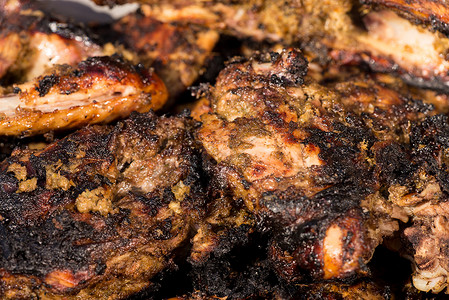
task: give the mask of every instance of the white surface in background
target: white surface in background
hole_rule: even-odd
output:
[[[38,0],[37,2],[41,9],[52,14],[57,14],[69,17],[76,21],[84,22],[108,23],[114,20],[122,17],[136,10],[140,6],[136,3],[128,4],[117,6],[110,8],[106,6],[98,6],[90,0]]]

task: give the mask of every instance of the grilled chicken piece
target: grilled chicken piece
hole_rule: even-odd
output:
[[[261,40],[265,39],[276,40],[287,40],[292,41],[298,30],[298,10],[302,5],[296,1],[286,1],[281,5],[277,0],[269,0],[259,1],[255,0],[247,1],[218,1],[214,0],[208,1],[194,0],[196,1],[177,0],[173,1],[147,0],[94,0],[95,4],[112,6],[132,2],[138,2],[143,4],[142,11],[146,14],[164,22],[182,22],[190,24],[198,24],[211,28],[220,30],[243,37],[250,37]]]
[[[444,1],[439,0],[435,1],[423,0],[414,1],[396,0],[362,0],[361,3],[372,4],[376,4],[380,6],[392,9],[407,18],[414,23],[418,24],[423,23],[429,25],[434,29],[439,31],[449,36],[449,29],[448,25],[449,21],[449,5]]]
[[[123,18],[113,25],[114,31],[114,38],[122,41],[126,49],[134,52],[138,54],[138,60],[146,65],[154,68],[156,73],[160,76],[168,88],[170,96],[172,100],[187,88],[193,84],[200,74],[207,59],[210,55],[218,39],[219,35],[215,30],[211,30],[192,25],[176,25],[169,23],[164,23],[150,17],[146,17],[140,13],[134,13]]]
[[[323,82],[326,88],[306,77],[306,85],[282,86],[286,82],[294,82],[290,77],[295,67],[286,63],[288,55],[284,53],[283,65],[279,60],[279,54],[272,53],[273,60],[235,60],[220,75],[215,86],[210,89],[208,99],[202,98],[192,114],[202,116],[203,125],[198,136],[217,164],[211,163],[211,172],[217,179],[213,186],[214,190],[233,191],[234,197],[245,200],[248,209],[263,217],[268,216],[280,229],[276,228],[270,252],[273,260],[280,265],[278,269],[286,272],[284,278],[291,278],[311,271],[313,277],[324,270],[309,261],[323,258],[329,251],[316,255],[323,248],[338,249],[338,236],[350,232],[353,238],[350,242],[361,239],[359,244],[348,245],[348,252],[357,254],[358,247],[376,247],[368,244],[374,240],[356,234],[368,230],[368,236],[381,236],[398,228],[392,218],[406,223],[409,219],[418,220],[418,214],[410,213],[408,206],[398,201],[400,192],[405,198],[415,193],[420,202],[427,192],[431,198],[436,191],[429,176],[417,171],[417,166],[431,160],[419,153],[413,155],[409,150],[410,140],[417,150],[426,143],[417,141],[415,126],[428,118],[439,118],[438,114],[448,113],[447,96],[431,91],[424,91],[411,88],[396,78],[386,75],[367,74],[345,75]],[[203,257],[214,251],[213,247],[220,247],[216,238],[205,239],[214,235],[202,234],[198,240]],[[328,276],[344,277],[345,264],[328,258]],[[346,201],[364,209],[367,219],[360,219],[337,205],[348,205]],[[369,166],[339,160],[338,152],[365,158]],[[350,197],[350,190],[356,191],[362,186],[368,187],[366,198],[360,190],[359,199]],[[372,178],[371,184],[364,179],[354,184],[352,176],[365,176]],[[330,129],[339,122],[345,123],[346,129]],[[346,217],[331,217],[333,210],[340,211]],[[347,135],[341,135],[352,130],[353,139],[361,139],[359,145]],[[332,183],[326,183],[326,169],[333,176]],[[387,190],[388,202],[383,198],[381,190]],[[308,244],[315,239],[319,240],[315,246]],[[445,140],[444,135],[437,135],[437,139]],[[321,135],[326,137],[327,142],[320,141]],[[423,252],[428,243],[422,242]],[[349,170],[351,164],[358,170]],[[358,129],[362,136],[356,137]],[[364,248],[361,252],[374,250]],[[307,272],[299,269],[309,267]],[[432,174],[440,172],[433,169]],[[422,162],[415,161],[417,156]]]
[[[289,281],[303,280],[307,278],[340,279],[365,273],[365,265],[382,238],[398,229],[398,223],[390,217],[404,218],[403,212],[386,202],[378,192],[379,184],[376,179],[373,155],[395,146],[393,141],[378,142],[374,132],[356,116],[346,113],[337,93],[311,82],[304,83],[307,63],[298,51],[291,50],[246,60],[234,60],[220,73],[216,84],[210,91],[212,113],[200,116],[203,123],[197,136],[212,159],[209,171],[214,179],[211,184],[213,189],[221,189],[233,194],[234,198],[243,200],[248,210],[269,221],[274,232],[269,254],[279,274]]]
[[[48,18],[43,15],[43,13],[37,10],[31,10],[23,6],[18,6],[13,10],[5,8],[0,11],[0,78],[3,85],[13,82],[22,82],[31,80],[36,77],[43,74],[56,64],[64,64],[75,65],[88,57],[102,55],[103,51],[100,45],[92,38],[93,34],[86,28]]]
[[[271,40],[289,45],[293,42],[300,42],[305,47],[313,51],[322,53],[322,60],[327,60],[329,55],[336,61],[342,64],[365,64],[377,72],[391,72],[397,74],[413,84],[429,88],[448,90],[448,79],[449,63],[446,57],[449,48],[449,39],[442,34],[412,23],[401,17],[391,10],[376,10],[371,7],[360,5],[359,1],[353,0],[323,1],[274,1],[270,0],[260,1],[230,1],[226,3],[219,1],[149,1],[142,9],[148,16],[152,16],[162,21],[191,22],[222,30],[241,37],[250,37],[257,40]]]
[[[2,299],[60,299],[122,299],[150,285],[152,277],[167,266],[174,250],[189,237],[192,224],[198,223],[202,213],[203,195],[199,179],[199,151],[192,137],[194,122],[182,117],[160,117],[149,114],[133,114],[130,118],[114,127],[108,126],[91,126],[76,132],[40,151],[25,150],[15,152],[0,165],[0,278],[0,294]]]
[[[118,57],[93,57],[79,63],[77,67],[61,66],[56,66],[49,75],[39,77],[35,80],[16,87],[17,94],[7,95],[0,98],[0,135],[31,135],[56,130],[78,127],[87,124],[109,122],[118,118],[127,116],[133,111],[145,112],[151,109],[157,110],[162,107],[167,98],[166,88],[158,77],[141,66],[133,66]]]

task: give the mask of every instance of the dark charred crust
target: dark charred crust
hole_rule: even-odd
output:
[[[60,94],[69,95],[83,89],[88,89],[96,82],[90,79],[94,77],[102,80],[116,82],[120,84],[132,84],[137,88],[144,88],[154,83],[154,80],[149,70],[140,65],[135,66],[126,61],[120,55],[112,55],[114,56],[90,57],[79,63],[76,67],[72,67],[65,65],[60,66],[55,70],[53,74],[37,78],[39,84],[34,88],[38,93],[39,97],[44,97],[53,90]]]
[[[71,22],[65,23],[55,21],[51,20],[47,20],[44,18],[40,23],[39,21],[38,29],[46,33],[54,33],[68,40],[73,40],[82,41],[87,47],[92,44],[96,44],[100,42],[99,37],[94,34],[90,29],[85,26],[81,24],[75,24]]]
[[[294,51],[290,50],[283,54],[273,52],[265,54],[261,54],[255,57],[256,61],[263,63],[272,63],[274,67],[270,70],[271,74],[269,76],[269,81],[273,84],[285,87],[292,86],[296,86],[300,85],[304,83],[304,77],[307,73],[308,63],[307,59],[298,51]],[[242,63],[242,60],[237,62]]]
[[[138,11],[123,18],[114,24],[111,39],[114,43],[118,41],[128,49],[136,53],[136,59],[142,62],[145,66],[154,68],[156,73],[160,76],[166,85],[170,93],[170,97],[174,100],[174,97],[185,91],[187,87],[191,86],[199,76],[207,60],[211,54],[213,46],[218,39],[218,34],[213,30],[191,24],[182,24],[174,22],[162,22],[153,17],[149,17]]]
[[[65,39],[81,41],[87,46],[94,44],[99,43],[99,37],[94,34],[90,29],[82,24],[76,24],[72,22],[65,22],[65,20],[58,20],[53,16],[49,16],[38,14],[38,16],[31,14],[24,14],[16,13],[12,15],[6,15],[0,12],[0,24],[2,28],[2,34],[4,33],[26,31],[30,33],[40,32],[46,34],[56,34]]]
[[[407,178],[412,178],[414,173],[417,169],[417,165],[413,164],[410,156],[402,144],[388,143],[384,144],[380,143],[375,146],[376,171],[381,181],[389,185],[396,184],[406,184]]]
[[[359,182],[363,185],[369,184],[370,179],[370,171],[364,162],[360,161],[361,151],[361,143],[365,143],[368,149],[372,146],[375,139],[371,131],[366,128],[360,127],[349,127],[339,123],[334,123],[335,132],[325,132],[315,128],[308,129],[311,134],[304,142],[313,144],[320,149],[320,158],[327,162],[323,168],[322,175],[317,179],[317,183],[323,185],[342,182],[349,183],[354,181]]]
[[[412,132],[410,138],[410,143],[412,148],[419,152],[419,154],[432,153],[436,154],[435,151],[439,151],[442,147],[446,148],[449,147],[449,143],[448,130],[449,126],[448,121],[448,117],[444,115],[437,115],[425,119],[421,124],[417,124],[412,128]],[[421,145],[425,145],[425,148],[419,147]]]
[[[418,87],[428,89],[432,89],[443,93],[447,93],[449,90],[449,84],[446,78],[439,77],[425,78],[418,77],[411,74],[404,72],[400,72],[400,76],[405,82]]]
[[[370,238],[371,226],[377,226],[375,213],[361,208],[366,198],[378,192],[380,180],[384,182],[400,175],[395,173],[402,163],[411,157],[403,156],[398,165],[384,171],[376,169],[376,157],[382,149],[378,140],[383,137],[369,126],[369,118],[381,119],[386,116],[392,120],[399,119],[403,111],[414,110],[429,112],[431,109],[396,94],[380,85],[361,83],[360,87],[352,86],[348,89],[341,88],[338,94],[309,82],[303,86],[302,80],[289,79],[288,84],[280,83],[279,79],[286,74],[304,75],[306,61],[299,58],[300,52],[286,50],[278,54],[259,55],[247,60],[229,64],[219,75],[216,85],[212,88],[211,99],[213,114],[204,115],[198,135],[207,151],[220,162],[207,158],[205,167],[211,179],[211,194],[217,198],[223,196],[241,199],[251,212],[261,221],[256,230],[270,235],[270,242],[267,248],[267,258],[281,281],[303,283],[319,279],[340,279],[350,281],[367,274],[366,263],[370,258],[381,237]],[[348,97],[355,95],[359,96],[373,93],[386,104],[371,112],[349,108],[358,104]],[[292,161],[287,158],[293,155],[302,157],[302,161]],[[309,159],[314,160],[309,165],[304,162]],[[382,130],[389,132],[390,127],[386,126]],[[300,121],[304,113],[308,117]],[[282,145],[278,150],[277,140]],[[407,174],[415,171],[408,169]],[[388,220],[389,216],[381,216]]]
[[[37,92],[38,92],[40,97],[44,97],[49,91],[53,86],[59,83],[59,77],[53,74],[51,75],[45,76],[40,80],[39,81],[39,85],[36,87],[35,88]]]
[[[153,231],[152,235],[155,240],[167,240],[171,238],[172,238],[171,229],[172,231],[172,222],[170,219],[166,219],[161,222],[158,225]]]
[[[54,270],[70,270],[74,273],[79,272],[90,272],[103,269],[101,265],[92,270],[90,254],[96,248],[101,247],[98,243],[103,238],[113,237],[113,228],[109,228],[112,232],[105,231],[99,232],[94,229],[92,225],[84,222],[75,220],[68,211],[62,211],[51,215],[40,224],[32,227],[17,227],[0,224],[0,230],[3,242],[2,247],[1,264],[3,269],[13,273],[18,273],[42,277]],[[90,276],[97,275],[92,273]]]
[[[390,58],[382,56],[375,56],[368,52],[358,53],[347,51],[339,51],[335,50],[330,53],[331,57],[340,65],[345,66],[361,65],[368,68],[374,72],[383,73],[390,73],[401,78],[404,82],[416,87],[435,90],[440,92],[447,93],[449,89],[449,85],[446,76],[423,76],[418,74],[414,74],[413,71],[400,67],[395,61]]]
[[[432,28],[436,30],[441,32],[447,36],[449,36],[449,24],[440,20],[437,16],[433,15],[431,15],[430,17],[429,15],[428,21]]]
[[[82,62],[78,65],[79,71],[76,71],[82,74],[90,74],[108,78],[119,82],[125,78],[126,78],[127,73],[134,73],[135,69],[131,65],[125,64],[123,59],[120,55],[115,55],[110,57],[91,57]]]
[[[204,191],[201,181],[199,150],[192,140],[193,121],[183,118],[158,117],[151,113],[142,115],[137,114],[113,127],[92,126],[76,132],[38,152],[17,151],[0,165],[0,249],[1,276],[20,276],[34,280],[34,284],[23,283],[30,293],[46,293],[60,297],[74,297],[82,290],[100,295],[107,290],[108,295],[119,299],[137,291],[148,284],[148,280],[166,266],[173,251],[188,239],[191,223],[204,214]],[[141,184],[148,180],[143,173],[138,181],[133,179],[138,174],[139,164],[153,164],[157,167],[168,168],[158,170],[161,174],[170,173],[171,181],[160,178],[161,183],[150,192],[144,192],[148,187]],[[127,286],[126,281],[111,291],[110,283],[103,287],[104,282],[120,282],[122,277],[145,276],[143,286]],[[139,261],[138,272],[130,275],[122,267]],[[4,296],[10,288],[6,282],[6,277],[2,277],[0,295]],[[171,160],[177,160],[174,169],[168,167]],[[129,163],[127,168],[119,169],[118,165]],[[71,282],[60,281],[67,276]],[[128,161],[130,153],[136,154]],[[159,136],[156,140],[150,136]]]
[[[412,128],[410,138],[410,142],[414,160],[420,165],[424,166],[429,174],[436,176],[442,189],[447,193],[449,192],[449,177],[446,152],[449,147],[449,128],[448,117],[445,115],[436,115],[425,119],[421,124],[415,124]]]
[[[248,297],[269,297],[276,287],[277,281],[276,275],[274,274],[270,263],[266,258],[267,236],[256,233],[248,235],[248,228],[242,227],[234,228],[234,232],[229,234],[226,238],[220,241],[221,246],[223,242],[226,246],[226,251],[214,252],[211,257],[203,263],[193,265],[190,275],[194,284],[194,289],[199,290],[207,295],[214,296],[227,297],[230,299],[244,299]]]

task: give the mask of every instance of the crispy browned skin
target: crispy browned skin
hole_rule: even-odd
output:
[[[197,223],[202,213],[203,202],[198,170],[198,151],[192,139],[192,122],[185,118],[158,117],[153,114],[135,115],[114,127],[100,126],[89,127],[76,132],[40,151],[17,151],[0,165],[0,236],[0,295],[2,299],[122,299],[150,285],[150,278],[166,267],[174,249],[187,239],[192,223]]]
[[[303,83],[307,64],[298,51],[291,50],[264,55],[245,61],[236,60],[220,73],[216,84],[210,91],[212,114],[206,114],[201,117],[203,124],[198,133],[198,137],[209,155],[215,160],[210,168],[216,180],[212,188],[231,191],[235,199],[241,198],[250,211],[271,221],[275,233],[269,250],[269,254],[279,274],[290,281],[303,280],[309,277],[325,279],[347,278],[356,274],[364,274],[364,266],[383,237],[398,229],[397,223],[389,217],[388,213],[401,217],[400,211],[394,212],[394,207],[387,203],[377,191],[377,185],[370,160],[375,159],[368,153],[378,153],[390,147],[390,142],[378,143],[374,132],[356,117],[346,113],[344,104],[337,93],[311,82]]]
[[[17,94],[7,95],[0,98],[0,135],[31,135],[56,130],[79,127],[86,124],[105,123],[128,115],[133,111],[145,112],[151,109],[156,110],[163,106],[167,98],[167,92],[164,84],[155,74],[140,66],[133,66],[119,57],[92,57],[80,63],[75,67],[63,66],[56,66],[49,75],[41,76],[32,81],[16,87]]]
[[[123,42],[127,49],[134,51],[138,54],[138,60],[145,64],[154,68],[156,73],[160,76],[168,88],[170,96],[173,99],[187,88],[193,84],[201,72],[206,60],[210,56],[219,36],[217,31],[204,28],[192,25],[179,25],[161,22],[151,17],[146,17],[140,13],[134,13],[123,18],[113,25],[114,29],[117,34],[115,37]]]
[[[102,49],[94,40],[91,33],[85,28],[68,23],[49,18],[41,12],[37,10],[31,10],[23,6],[19,6],[10,12],[7,7],[0,9],[0,79],[2,84],[6,84],[22,82],[30,80],[44,73],[54,65],[59,64],[64,64],[75,65],[88,57],[102,55]]]
[[[197,114],[204,112],[201,118],[203,122],[198,134],[206,150],[213,158],[209,171],[216,179],[211,188],[233,194],[234,199],[242,199],[248,209],[263,219],[268,219],[273,232],[269,253],[269,257],[280,275],[289,280],[307,281],[308,276],[327,279],[344,278],[355,273],[363,276],[363,261],[367,261],[381,237],[399,229],[395,219],[412,225],[403,231],[403,240],[410,245],[402,249],[414,264],[413,286],[419,290],[437,293],[447,288],[449,275],[447,243],[449,239],[448,174],[449,124],[447,116],[447,96],[431,92],[412,89],[390,76],[361,74],[338,77],[324,82],[325,87],[306,78],[302,84],[305,63],[292,51],[249,59],[236,59],[221,73],[208,95],[209,111],[199,104]],[[206,238],[202,245],[214,246]]]
[[[429,25],[447,35],[449,34],[449,6],[445,1],[437,0],[417,0],[413,1],[399,0],[362,0],[361,3],[372,4],[376,4],[393,9],[415,23],[424,23]]]
[[[431,91],[425,91],[412,88],[401,81],[388,75],[378,75],[372,74],[361,73],[353,75],[345,76],[334,81],[324,83],[326,87],[333,89],[338,95],[344,110],[348,113],[357,115],[362,119],[364,124],[371,128],[378,139],[383,140],[393,140],[400,143],[408,143],[410,138],[411,123],[423,120],[427,116],[432,116],[441,113],[445,113],[449,112],[448,106],[449,102],[449,98],[445,94],[441,94]]]
[[[343,64],[358,64],[362,62],[367,65],[373,70],[379,72],[390,72],[395,73],[407,81],[416,85],[426,87],[443,90],[447,90],[448,82],[447,74],[449,63],[446,56],[449,40],[439,32],[432,32],[412,23],[389,10],[372,11],[361,17],[367,31],[362,31],[358,29],[334,41],[326,42],[331,48],[330,54],[333,59]],[[355,44],[350,38],[351,34],[354,38]]]

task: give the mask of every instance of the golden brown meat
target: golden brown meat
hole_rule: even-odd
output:
[[[118,57],[114,57],[93,57],[79,63],[77,67],[57,66],[47,75],[39,77],[33,81],[15,87],[16,94],[3,95],[0,99],[0,135],[31,135],[56,130],[78,127],[88,124],[109,122],[116,119],[127,116],[133,111],[145,112],[151,109],[156,110],[163,106],[167,98],[167,92],[165,86],[158,77],[141,66],[133,66]]]
[[[0,10],[0,26],[2,30],[0,36],[0,77],[2,85],[6,86],[12,83],[20,83],[31,80],[49,71],[54,65],[63,64],[74,66],[89,57],[111,55],[119,53],[136,63],[142,63],[147,67],[153,67],[169,88],[171,102],[197,79],[200,74],[218,39],[218,32],[200,26],[164,23],[138,13],[128,15],[113,24],[113,31],[109,26],[106,32],[96,27],[89,28],[83,26],[57,20],[46,16],[38,10],[31,10],[19,5],[17,8]]]
[[[282,40],[288,42],[294,41],[296,36],[300,29],[300,14],[304,12],[305,7],[297,1],[285,1],[280,5],[279,1],[274,0],[254,1],[187,1],[183,0],[171,1],[151,1],[140,1],[148,5],[142,6],[142,11],[147,15],[166,22],[186,22],[192,24],[199,24],[211,28],[220,30],[241,37],[249,37],[259,40],[263,40],[268,39],[274,41],[278,41]]]
[[[150,114],[136,114],[114,127],[91,126],[76,132],[40,151],[17,151],[0,165],[0,298],[7,299],[122,299],[152,284],[151,278],[169,265],[175,249],[187,241],[193,225],[199,222],[203,209],[203,194],[199,179],[199,152],[192,135],[194,123],[186,118],[176,117],[160,117]]]
[[[212,29],[217,29],[221,30],[244,37],[250,36],[257,39],[285,40],[294,36],[298,31],[298,18],[297,14],[301,4],[296,1],[285,1],[281,6],[277,0],[268,0],[260,1],[256,0],[246,1],[233,1],[229,0],[223,1],[193,1],[177,0],[173,1],[145,0],[136,1],[132,0],[95,0],[94,2],[100,5],[107,5],[111,6],[131,2],[138,2],[145,5],[142,6],[142,10],[146,15],[151,16],[163,22],[181,22],[189,24],[197,24],[205,26]]]
[[[323,84],[337,93],[341,104],[345,112],[359,116],[363,121],[363,123],[371,129],[379,140],[393,140],[400,143],[408,143],[410,138],[411,123],[423,120],[426,117],[449,112],[449,99],[446,94],[441,94],[431,91],[424,91],[419,89],[415,89],[405,84],[400,80],[389,75],[369,74],[361,72],[356,74],[343,76],[333,81],[328,81]]]

